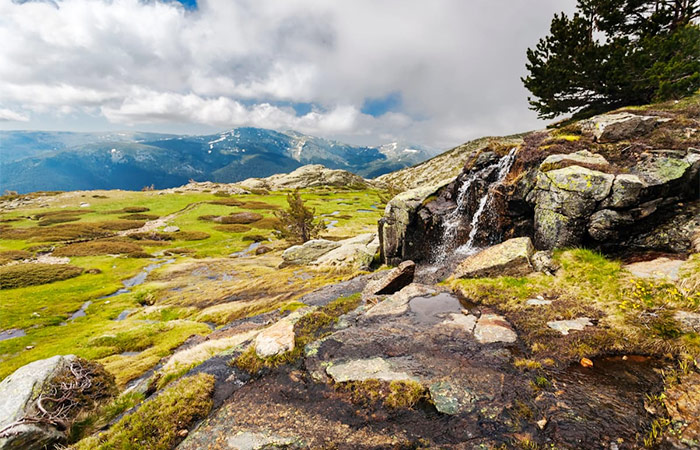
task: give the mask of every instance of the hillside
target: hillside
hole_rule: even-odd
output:
[[[0,205],[0,448],[42,449],[47,442],[79,450],[140,447],[149,450],[301,448],[444,448],[585,449],[696,448],[700,438],[700,287],[700,96],[682,101],[621,110],[522,136],[474,140],[428,161],[369,182],[347,172],[307,165],[292,172],[236,183],[194,182],[170,189],[139,192],[101,190],[5,195]],[[318,238],[299,245],[280,237],[276,212],[288,206],[288,195],[295,187],[326,227]],[[388,200],[388,184],[411,188]],[[40,392],[61,393],[60,402],[49,402]]]
[[[137,190],[151,185],[159,189],[182,185],[191,180],[231,183],[253,177],[264,177],[278,173],[285,173],[307,164],[320,164],[333,169],[342,169],[370,178],[417,163],[431,156],[429,151],[414,147],[398,148],[398,144],[378,148],[353,146],[291,131],[281,132],[256,128],[240,128],[214,135],[198,136],[183,136],[146,133],[68,133],[0,131],[0,189],[22,192],[62,190],[117,189]]]

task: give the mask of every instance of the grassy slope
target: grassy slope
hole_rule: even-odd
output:
[[[325,272],[299,276],[298,269],[277,270],[280,251],[288,245],[272,237],[271,230],[253,228],[240,234],[215,230],[217,223],[198,220],[201,215],[224,215],[248,209],[207,203],[222,198],[206,192],[158,195],[158,192],[97,191],[92,192],[72,192],[42,199],[49,207],[29,207],[2,213],[0,220],[19,219],[2,224],[17,228],[29,227],[50,230],[52,226],[40,227],[30,218],[36,214],[78,208],[81,201],[91,204],[75,224],[117,220],[125,207],[147,207],[149,214],[163,216],[175,213],[196,204],[168,222],[184,231],[201,231],[210,234],[208,239],[188,241],[164,241],[159,246],[147,241],[142,250],[156,255],[173,248],[188,248],[193,252],[176,258],[176,262],[153,271],[145,284],[135,287],[132,292],[107,299],[98,299],[122,287],[121,281],[137,274],[153,260],[146,258],[131,258],[126,256],[100,255],[69,258],[71,264],[100,273],[85,273],[75,278],[41,285],[2,290],[0,304],[0,330],[23,329],[27,336],[0,341],[0,380],[24,364],[58,354],[73,353],[105,363],[122,385],[152,367],[163,357],[193,334],[207,334],[210,330],[204,321],[211,321],[221,324],[231,319],[278,308],[316,286],[335,281],[347,275]],[[338,220],[336,227],[325,232],[328,237],[341,238],[374,231],[382,209],[375,191],[351,191],[316,189],[302,193],[309,205],[315,208],[317,215],[337,213],[326,220]],[[278,251],[254,258],[228,258],[230,254],[246,249],[251,244],[243,238],[252,234],[262,234],[270,239],[269,244]],[[61,244],[48,242],[6,239],[0,233],[0,252]],[[278,207],[286,206],[286,193],[274,193],[267,195],[242,195],[233,197],[243,202],[257,201]],[[228,283],[194,275],[200,267],[233,275]],[[139,310],[142,303],[156,303],[123,321],[113,321],[124,309]],[[232,302],[225,299],[242,292],[252,293],[257,290],[260,295],[242,302]],[[86,301],[93,301],[87,309],[87,316],[67,321]],[[271,218],[275,209],[250,209]],[[137,356],[121,356],[126,351],[141,351]],[[358,212],[360,208],[372,212]]]

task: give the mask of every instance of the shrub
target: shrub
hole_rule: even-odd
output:
[[[91,241],[72,244],[57,249],[53,252],[54,256],[67,256],[71,257],[82,256],[88,256],[112,254],[125,254],[137,252],[142,252],[142,247],[136,244],[128,242],[102,241]]]
[[[56,215],[52,216],[49,216],[40,220],[38,224],[40,226],[48,226],[56,224],[70,222],[74,222],[80,220],[80,217],[73,215]]]
[[[146,207],[134,206],[131,206],[116,210],[105,211],[105,214],[110,214],[131,213],[141,213],[145,212],[150,211],[150,209]]]
[[[264,217],[260,214],[247,211],[245,211],[229,214],[231,215],[221,217],[219,221],[224,224],[250,224],[259,221]]]
[[[251,224],[254,227],[260,229],[271,229],[269,230],[278,229],[282,225],[281,221],[276,217],[266,217]]]
[[[214,227],[215,230],[224,232],[235,233],[241,233],[246,232],[251,230],[251,227],[246,225],[240,224],[228,224],[224,225],[219,225]]]
[[[241,240],[245,242],[246,241],[261,242],[267,240],[267,237],[257,234],[253,234],[251,235],[247,235],[243,236]]]
[[[145,450],[170,450],[181,440],[180,432],[187,429],[197,421],[205,417],[211,409],[213,404],[211,397],[213,393],[215,378],[208,374],[199,374],[183,379],[154,398],[143,403],[140,408],[133,413],[124,417],[107,431],[83,440],[74,446],[75,450],[112,449],[126,449],[137,448]]]
[[[12,261],[16,261],[26,259],[31,257],[33,253],[23,250],[9,250],[5,251],[0,251],[0,265],[5,264]]]
[[[48,217],[59,216],[64,216],[66,215],[71,216],[94,212],[94,210],[84,209],[62,209],[60,210],[48,211],[40,213],[34,215],[34,218],[39,219],[43,219]]]
[[[245,209],[262,210],[276,210],[281,208],[276,205],[269,204],[264,202],[251,200],[253,201],[248,201],[242,204],[241,208]]]
[[[155,220],[159,218],[159,216],[150,214],[142,214],[138,213],[136,214],[129,214],[121,216],[119,216],[119,219],[128,220],[133,220],[146,221]]]
[[[316,237],[325,229],[325,222],[321,219],[315,219],[315,210],[306,207],[298,188],[287,195],[287,202],[289,206],[286,210],[274,213],[281,223],[278,229],[284,238],[294,243],[301,243],[306,242]]]
[[[0,267],[0,289],[9,289],[44,284],[64,280],[78,276],[83,272],[82,268],[66,264],[42,264],[26,263]]]
[[[107,221],[96,223],[97,226],[102,229],[112,231],[123,231],[131,229],[141,228],[145,225],[145,221],[123,220],[115,220],[111,221]]]
[[[235,206],[240,206],[244,203],[236,199],[232,198],[224,198],[208,202],[210,204],[217,205],[230,206],[234,207]]]
[[[208,239],[210,236],[208,233],[200,231],[177,231],[179,232],[168,233],[164,233],[172,238],[173,240],[192,241]]]

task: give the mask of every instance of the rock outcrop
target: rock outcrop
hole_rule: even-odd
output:
[[[605,114],[593,117],[582,122],[582,131],[592,133],[596,141],[601,142],[612,142],[646,134],[648,133],[659,123],[660,119],[653,116],[646,116],[624,112],[620,113]]]
[[[284,251],[282,255],[283,261],[282,266],[296,265],[307,265],[324,255],[332,250],[339,248],[341,244],[337,242],[323,239],[314,239],[308,241],[303,244],[290,247]]]
[[[459,163],[465,164],[461,173],[450,181],[430,188],[420,187],[407,191],[390,202],[380,225],[383,261],[395,265],[406,258],[416,261],[435,260],[430,248],[438,247],[443,257],[468,241],[474,248],[518,236],[531,236],[538,250],[583,246],[616,250],[626,248],[686,253],[696,242],[692,238],[700,226],[700,141],[696,128],[689,128],[688,123],[694,120],[693,111],[679,110],[652,113],[614,112],[571,124],[559,130],[537,132],[525,135],[507,175],[496,185],[492,176],[483,172],[483,162],[504,154],[504,148],[493,148],[486,145],[468,146],[472,153]],[[493,193],[485,209],[479,209],[487,191]],[[432,160],[404,172],[415,170],[418,175]],[[471,223],[479,210],[478,224]],[[451,164],[450,159],[443,159],[442,163]],[[465,219],[455,218],[455,211]],[[479,232],[472,236],[472,228]]]
[[[685,193],[690,192],[700,169],[700,155],[690,151],[684,154],[651,155],[644,161],[631,169],[632,173],[617,174],[600,171],[605,170],[612,171],[609,165],[603,164],[604,159],[599,155],[592,157],[579,152],[577,157],[583,165],[574,165],[552,170],[551,161],[565,155],[552,155],[539,165],[535,186],[526,198],[534,207],[534,237],[537,248],[555,248],[577,246],[589,239],[599,242],[620,240],[622,231],[674,203]],[[594,165],[601,170],[595,170],[583,166]]]
[[[303,244],[290,247],[283,252],[282,256],[283,260],[281,267],[296,265],[310,265],[322,267],[341,268],[361,270],[365,270],[369,268],[379,250],[379,241],[377,235],[373,233],[367,233],[339,241],[333,241],[322,239],[310,240]]]
[[[291,321],[282,319],[258,334],[255,339],[255,349],[256,353],[259,357],[264,358],[288,352],[294,350],[295,340],[294,326]]]
[[[391,199],[385,209],[385,214],[379,223],[379,234],[381,246],[381,255],[383,260],[390,265],[397,265],[405,259],[412,259],[413,254],[425,252],[419,248],[427,244],[418,236],[409,235],[409,229],[416,219],[417,211],[427,200],[452,181],[446,180],[439,183],[413,189],[404,192]]]
[[[523,276],[534,271],[530,261],[534,252],[534,248],[529,237],[521,237],[508,240],[502,243],[488,248],[476,254],[469,257],[458,266],[453,275],[454,278],[470,278],[504,276]]]
[[[71,355],[65,356],[58,355],[50,358],[33,362],[22,367],[0,382],[0,450],[41,450],[66,441],[66,428],[80,413],[94,407],[95,403],[102,400],[116,392],[114,378],[110,376],[99,366]],[[60,404],[49,405],[45,397],[65,397],[69,399]],[[55,412],[55,408],[61,409],[61,413]]]
[[[250,190],[274,190],[302,188],[306,188],[320,186],[331,186],[346,187],[351,186],[363,188],[368,186],[369,182],[361,177],[345,170],[334,169],[330,169],[318,164],[312,164],[303,166],[287,174],[278,174],[265,178],[249,178],[237,184],[243,188]]]
[[[366,233],[355,237],[337,242],[340,246],[331,250],[314,260],[311,264],[323,267],[333,267],[337,268],[342,267],[363,270],[369,269],[379,249],[379,241],[378,236],[374,233]]]

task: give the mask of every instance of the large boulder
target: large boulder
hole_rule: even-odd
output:
[[[527,198],[535,204],[534,224],[535,230],[535,241],[539,248],[550,248],[577,245],[583,236],[586,218],[594,211],[598,203],[607,197],[611,192],[615,177],[613,175],[575,165],[543,172],[541,168],[538,172],[536,186]]]
[[[397,265],[406,258],[410,251],[410,247],[416,244],[406,240],[407,229],[414,220],[418,209],[425,203],[428,198],[434,195],[442,188],[448,185],[452,180],[447,179],[432,185],[420,187],[403,192],[390,200],[386,207],[384,216],[379,223],[380,250],[384,262],[391,265]]]
[[[116,393],[114,378],[109,375],[98,365],[81,359],[73,355],[63,356],[59,355],[47,359],[36,361],[22,367],[0,382],[0,450],[38,450],[52,447],[66,441],[65,429],[81,412],[91,409],[98,402]],[[59,405],[42,403],[48,414],[42,412],[40,402],[47,396],[55,397],[70,396],[73,402]],[[57,407],[62,408],[63,412],[55,417],[53,422],[49,420]],[[59,429],[59,423],[64,423]]]
[[[525,276],[533,271],[530,261],[534,251],[533,245],[529,237],[522,237],[508,240],[502,243],[488,248],[467,258],[458,266],[453,275],[454,278],[471,278],[505,276]]]
[[[323,255],[341,246],[342,245],[338,242],[322,239],[307,240],[304,244],[293,246],[285,250],[282,255],[283,262],[282,267],[293,265],[308,265]]]
[[[337,241],[338,247],[322,255],[310,264],[323,267],[342,268],[350,268],[358,270],[365,270],[369,268],[373,261],[375,256],[379,250],[379,239],[375,233],[367,233],[345,240]]]
[[[612,142],[639,136],[649,133],[659,123],[658,117],[637,115],[625,112],[599,115],[582,122],[582,131],[591,133],[596,141],[601,142]]]
[[[534,208],[534,241],[537,248],[547,249],[578,246],[590,239],[608,245],[613,242],[621,243],[630,237],[629,231],[632,227],[640,234],[646,231],[637,225],[644,223],[648,228],[656,226],[650,218],[671,215],[667,208],[696,190],[700,168],[700,156],[692,151],[675,151],[659,151],[644,155],[628,173],[614,174],[605,172],[614,170],[602,156],[583,152],[566,155],[550,155],[540,165],[537,171],[535,184],[525,198]],[[682,247],[687,247],[688,230],[693,227],[692,218],[681,223],[686,215],[681,210],[668,233],[660,233],[650,228],[646,241],[634,246],[685,251]],[[661,245],[656,242],[665,235],[674,236]],[[684,230],[677,239],[674,230]],[[682,246],[676,245],[678,240],[684,241]]]
[[[273,190],[303,188],[319,186],[351,186],[361,188],[368,187],[368,182],[360,176],[343,170],[334,169],[330,169],[318,164],[303,166],[287,174],[278,174],[262,179],[254,178],[245,180],[238,184],[243,187],[250,189],[264,189]]]
[[[415,263],[409,260],[403,262],[397,267],[388,272],[385,276],[380,279],[368,282],[363,292],[363,298],[370,298],[379,295],[390,295],[402,289],[413,282],[415,271]]]

